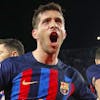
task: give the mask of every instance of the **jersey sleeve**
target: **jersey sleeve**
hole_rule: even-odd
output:
[[[8,59],[4,61],[0,64],[0,91],[5,89],[6,87],[9,83],[13,74],[12,67],[13,64],[12,63],[10,60],[11,59]]]
[[[76,93],[80,99],[81,100],[96,100],[96,96],[92,93],[88,87],[88,84],[87,86],[86,82],[83,77],[80,73],[79,71],[78,73],[78,71],[74,69],[75,71],[73,77],[73,82],[75,85]]]
[[[96,80],[97,79],[100,78],[100,65],[94,65],[96,64],[92,65],[91,66],[87,68],[86,73],[86,74],[89,84],[92,84],[92,79],[94,76]]]

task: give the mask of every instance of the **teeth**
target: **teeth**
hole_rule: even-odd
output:
[[[51,43],[52,42],[57,42],[57,40],[58,36],[56,32],[52,32],[50,36]]]

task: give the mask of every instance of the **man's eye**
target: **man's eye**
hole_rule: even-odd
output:
[[[46,19],[42,22],[45,23],[49,23],[50,21],[50,19]]]
[[[62,23],[62,20],[58,18],[55,20],[57,23]]]

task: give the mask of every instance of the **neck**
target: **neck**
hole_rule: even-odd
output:
[[[57,54],[48,54],[44,52],[41,52],[40,50],[36,50],[32,52],[32,53],[37,61],[44,64],[51,65],[56,65],[58,61]]]

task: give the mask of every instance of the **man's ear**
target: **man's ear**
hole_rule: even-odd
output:
[[[64,34],[63,39],[66,39],[67,35],[67,32],[65,30]]]
[[[11,52],[11,56],[13,57],[14,56],[19,56],[18,52],[15,50]]]
[[[35,40],[36,39],[38,38],[37,31],[38,30],[34,29],[32,31],[32,36]]]

